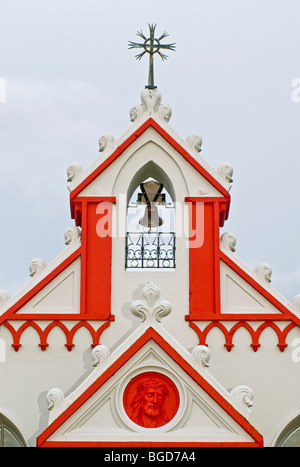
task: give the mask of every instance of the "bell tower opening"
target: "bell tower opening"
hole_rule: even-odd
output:
[[[155,174],[159,177],[149,177],[138,180],[139,177],[135,177],[128,190],[126,228],[126,239],[125,266],[126,270],[154,269],[174,269],[176,265],[175,206],[173,188],[170,184],[170,181],[160,174]],[[167,186],[173,194],[168,191]]]

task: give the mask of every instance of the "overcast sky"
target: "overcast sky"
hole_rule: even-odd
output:
[[[118,138],[130,127],[129,109],[140,101],[140,94],[147,82],[147,58],[138,63],[127,46],[129,40],[135,41],[137,29],[148,33],[148,23],[157,23],[157,34],[168,31],[171,41],[176,43],[176,52],[170,52],[168,62],[155,61],[155,82],[162,94],[163,102],[171,106],[173,113],[170,125],[183,139],[195,132],[203,137],[202,155],[213,168],[227,161],[235,168],[230,217],[223,230],[233,232],[237,238],[236,255],[253,269],[262,262],[268,262],[273,270],[272,285],[290,301],[300,290],[300,218],[299,214],[300,98],[300,0],[294,0],[117,0],[0,0],[0,192],[1,214],[0,245],[0,287],[13,296],[29,281],[29,263],[35,257],[41,257],[48,265],[64,248],[64,232],[73,222],[70,217],[66,170],[71,162],[77,161],[86,169],[98,156],[98,138],[107,131]],[[1,102],[1,87],[6,82],[5,102]]]

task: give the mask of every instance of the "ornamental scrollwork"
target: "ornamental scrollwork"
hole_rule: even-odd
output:
[[[168,123],[172,115],[172,111],[170,106],[166,104],[161,104],[162,97],[160,91],[156,88],[154,89],[144,89],[141,94],[141,104],[138,104],[130,109],[130,119],[133,123],[138,120],[146,113],[151,116],[158,116],[162,120]]]
[[[79,163],[75,162],[74,162],[68,167],[67,171],[67,175],[68,177],[67,181],[69,182],[73,182],[76,179],[83,173],[83,169],[81,165]]]
[[[70,226],[65,232],[64,236],[65,238],[65,243],[66,245],[70,245],[78,241],[81,237],[81,232],[78,228],[74,226]]]
[[[233,181],[233,167],[228,163],[223,163],[218,167],[217,172],[219,177],[222,182],[225,182],[231,184]]]
[[[58,388],[52,388],[47,394],[46,399],[47,397],[48,410],[54,410],[58,408],[62,403],[64,399],[64,394],[62,390]]]
[[[198,153],[202,151],[201,147],[202,147],[203,140],[202,139],[199,135],[194,133],[194,134],[189,135],[186,140],[188,147],[194,152]]]
[[[114,137],[110,134],[106,133],[100,137],[98,141],[99,147],[99,152],[103,152],[108,148],[113,145],[115,141]]]
[[[225,232],[227,233],[222,234],[220,241],[221,241],[221,245],[228,251],[235,252],[236,248],[236,237],[233,233],[229,232]]]
[[[33,277],[42,272],[43,269],[45,269],[46,265],[44,261],[40,258],[34,258],[30,263],[29,267],[30,277]]]
[[[240,411],[241,411],[246,418],[249,418],[254,401],[254,394],[252,389],[247,386],[246,386],[240,385],[242,386],[237,386],[230,390],[229,391],[233,398]]]
[[[144,297],[144,300],[137,300],[132,303],[130,307],[132,314],[136,316],[142,320],[142,322],[147,321],[156,321],[160,323],[162,318],[166,317],[171,313],[172,307],[170,303],[164,300],[161,301],[159,300],[160,292],[158,288],[154,282],[149,282],[143,289],[142,293]]]
[[[197,365],[204,367],[205,368],[209,367],[209,362],[211,357],[211,353],[208,347],[203,345],[199,345],[194,348],[192,352],[192,356]]]
[[[272,270],[270,266],[266,263],[261,263],[255,270],[255,272],[258,277],[259,280],[264,283],[267,284],[271,282]]]
[[[93,366],[96,367],[97,367],[106,363],[108,360],[110,356],[110,351],[105,345],[101,344],[99,344],[92,350],[92,354]]]

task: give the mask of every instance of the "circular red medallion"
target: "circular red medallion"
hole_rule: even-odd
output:
[[[178,411],[180,399],[178,390],[172,380],[165,375],[157,372],[146,372],[140,374],[132,379],[125,388],[123,399],[124,408],[129,418],[136,424],[146,428],[158,428],[170,422]]]

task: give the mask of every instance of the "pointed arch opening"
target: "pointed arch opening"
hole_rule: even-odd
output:
[[[0,447],[26,447],[26,443],[22,435],[15,425],[6,417],[0,413]]]
[[[152,160],[145,165],[135,174],[130,183],[127,194],[126,237],[126,253],[125,266],[126,270],[157,269],[175,269],[176,265],[175,204],[175,194],[172,182],[166,173],[156,164]]]
[[[300,415],[298,415],[283,429],[277,440],[275,444],[275,447],[300,447]]]

